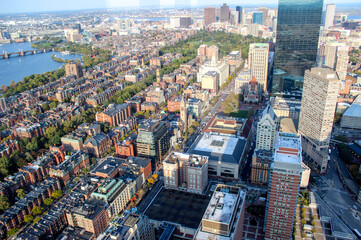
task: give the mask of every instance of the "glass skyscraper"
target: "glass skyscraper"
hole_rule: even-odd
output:
[[[238,13],[238,18],[236,22],[239,23],[241,23],[242,19],[242,14],[243,8],[241,6],[237,6],[236,9],[236,10]]]
[[[272,86],[272,94],[277,93],[298,90],[302,90],[304,71],[311,68],[316,65],[317,52],[322,14],[323,4],[323,0],[279,0],[278,11],[277,33],[276,38],[276,46],[274,66],[274,72]]]
[[[258,24],[263,25],[263,12],[254,12],[253,15],[253,22],[254,24]]]

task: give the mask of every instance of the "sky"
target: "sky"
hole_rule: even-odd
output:
[[[231,5],[249,6],[249,2],[245,0],[0,0],[0,14],[2,14],[32,12],[57,11],[70,10],[109,8],[130,8],[139,7],[140,5],[145,6],[153,5],[159,2],[159,6],[163,8],[178,6],[189,6],[193,7],[202,6],[219,6],[225,3]],[[277,6],[277,0],[256,0],[251,2],[252,6]],[[330,3],[342,4],[349,3],[349,4],[356,3],[360,7],[360,0],[325,0],[325,4]]]

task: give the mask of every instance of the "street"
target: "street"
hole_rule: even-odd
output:
[[[323,176],[315,176],[316,182],[310,185],[312,190],[316,192],[327,204],[342,220],[351,230],[356,229],[361,232],[361,220],[355,217],[355,210],[360,211],[361,209],[361,205],[353,199],[351,198],[349,194],[345,189],[340,177],[336,163],[336,161],[342,161],[338,156],[336,150],[332,150],[331,156],[331,160],[329,162],[329,170],[327,174]]]

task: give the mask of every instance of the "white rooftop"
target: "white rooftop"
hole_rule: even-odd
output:
[[[204,219],[213,221],[228,224],[230,224],[235,208],[236,208],[237,196],[236,194],[230,193],[220,192],[216,191],[213,195],[207,208],[203,218]]]
[[[302,150],[301,145],[301,139],[299,134],[285,133],[279,133],[277,139],[274,161],[277,162],[293,163],[298,164],[302,164],[302,158],[301,154]]]
[[[219,135],[204,134],[194,150],[199,151],[214,152],[221,153],[229,155],[232,155],[238,142],[238,138]]]

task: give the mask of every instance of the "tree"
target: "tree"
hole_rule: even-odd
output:
[[[11,164],[10,160],[8,156],[5,155],[0,158],[0,173],[5,176],[8,174],[10,166],[11,166]]]
[[[24,221],[27,223],[32,222],[34,218],[33,217],[32,215],[27,215],[24,217]]]
[[[55,102],[51,102],[49,105],[50,109],[52,109],[56,107],[57,107],[57,101],[53,101]]]
[[[46,198],[44,201],[44,203],[46,206],[50,206],[53,202],[53,199],[51,198]]]
[[[58,130],[56,127],[50,127],[46,129],[46,135],[48,139],[52,138],[53,137],[57,134]]]
[[[306,233],[302,232],[301,236],[302,238],[306,238],[307,237]]]
[[[44,111],[48,111],[49,109],[49,105],[47,103],[43,103],[41,106],[42,110]]]
[[[336,140],[347,143],[348,142],[348,138],[342,135],[339,135],[335,137],[335,141]]]
[[[195,128],[191,127],[188,129],[188,133],[190,134],[193,134],[194,133],[194,129]]]
[[[8,198],[3,194],[1,194],[0,199],[0,210],[6,210],[10,208],[11,206]]]
[[[18,228],[14,228],[10,229],[7,233],[7,236],[10,237],[16,234],[19,230]]]
[[[26,195],[24,189],[18,189],[16,190],[17,196],[19,199],[20,199],[24,197]]]
[[[60,198],[63,194],[64,193],[60,190],[57,190],[53,191],[51,196],[56,199]]]
[[[32,209],[32,213],[34,216],[39,215],[43,212],[43,207],[37,206],[36,206]]]
[[[35,224],[42,219],[40,218],[42,217],[38,216],[34,218],[33,223],[34,224]]]

